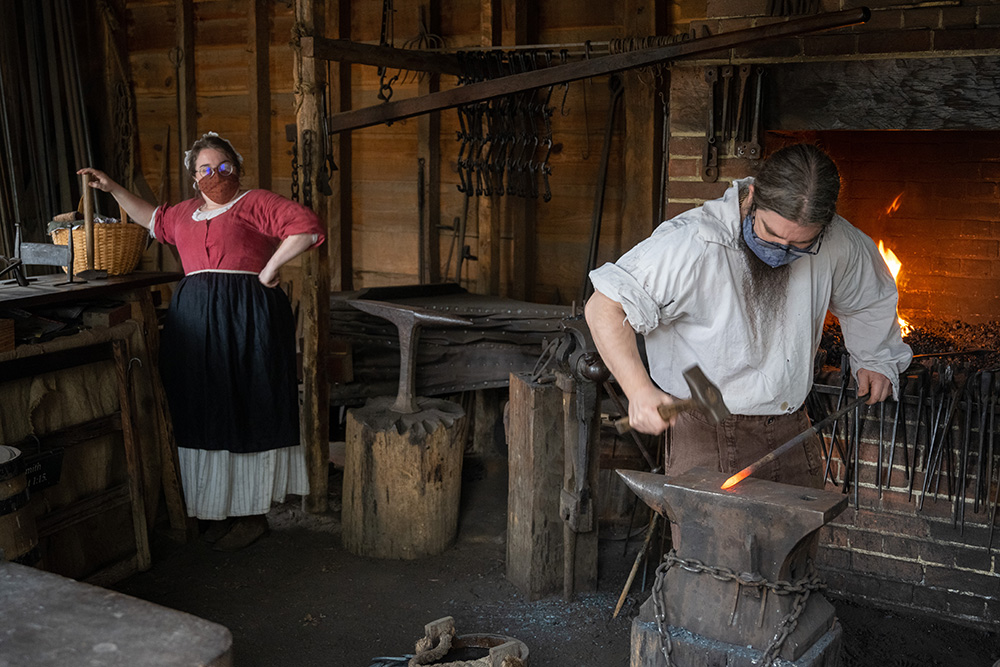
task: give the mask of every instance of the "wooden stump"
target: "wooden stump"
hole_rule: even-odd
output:
[[[509,473],[506,566],[506,577],[524,596],[533,601],[564,590],[565,559],[564,522],[560,514],[560,494],[564,484],[564,443],[565,431],[563,393],[554,383],[542,384],[532,381],[529,373],[511,373],[509,386],[510,390],[508,445]],[[598,530],[576,533],[573,568],[573,588],[578,592],[597,590]],[[591,455],[589,472],[591,489],[597,489],[597,457]]]
[[[441,553],[453,543],[457,532],[464,444],[455,437],[460,430],[455,424],[465,414],[460,405],[439,399],[418,399],[419,412],[409,415],[391,412],[392,398],[377,398],[369,401],[364,407],[348,410],[347,417],[342,520],[344,548],[356,555],[390,559],[413,559]]]

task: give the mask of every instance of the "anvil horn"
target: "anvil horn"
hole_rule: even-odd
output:
[[[664,491],[669,479],[666,475],[630,470],[615,469],[617,473],[634,493],[646,504],[656,512],[672,520],[666,500]]]

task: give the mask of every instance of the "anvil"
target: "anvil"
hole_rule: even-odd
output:
[[[621,470],[617,473],[647,505],[676,524],[674,548],[679,559],[700,561],[704,566],[730,570],[743,579],[793,583],[807,576],[809,559],[814,555],[817,530],[841,513],[847,505],[847,497],[840,493],[783,484],[750,477],[725,492],[721,488],[728,475],[696,467],[676,476]],[[766,651],[784,618],[792,611],[795,594],[782,594],[757,586],[741,585],[731,578],[720,579],[708,572],[693,571],[676,564],[667,569],[661,592],[666,624],[707,638]],[[834,608],[820,594],[809,595],[793,632],[786,639],[779,656],[794,661],[830,628],[834,620]]]

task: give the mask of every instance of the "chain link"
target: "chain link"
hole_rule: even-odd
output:
[[[296,202],[300,201],[299,178],[298,145],[297,138],[292,147],[291,199]]]
[[[313,154],[313,140],[314,130],[303,130],[302,137],[302,164],[303,172],[302,195],[302,202],[307,208],[312,208],[313,200],[313,184],[312,180]]]
[[[708,566],[696,559],[683,559],[676,556],[676,552],[671,550],[657,569],[652,591],[656,624],[661,640],[661,649],[666,661],[666,667],[674,667],[671,655],[673,648],[669,632],[666,628],[666,614],[663,602],[662,588],[666,573],[674,565],[693,573],[706,573],[721,581],[736,581],[739,585],[768,590],[780,595],[795,595],[791,610],[779,624],[774,637],[763,654],[762,667],[771,667],[787,638],[794,632],[799,618],[804,610],[809,595],[814,591],[826,588],[814,569],[811,559],[807,564],[807,575],[794,582],[783,581],[769,582],[757,573],[738,573],[728,568]]]

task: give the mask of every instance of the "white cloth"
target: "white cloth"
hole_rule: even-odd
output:
[[[742,286],[747,262],[740,246],[739,184],[752,183],[752,178],[734,182],[721,199],[709,201],[659,225],[652,235],[625,254],[614,264],[609,263],[589,273],[595,289],[621,304],[634,331],[644,336],[651,377],[663,391],[682,399],[691,397],[682,372],[696,363],[722,392],[728,408],[735,414],[762,415],[794,412],[803,404],[812,386],[814,355],[820,344],[827,309],[839,318],[855,375],[860,367],[886,375],[898,391],[898,374],[908,367],[913,353],[902,341],[896,313],[897,293],[895,283],[873,241],[838,215],[825,230],[819,254],[798,258],[790,266],[787,298],[769,330],[753,336]]]
[[[283,502],[287,494],[306,495],[309,491],[304,446],[296,446],[253,453],[235,453],[224,450],[207,450],[178,447],[179,465],[188,516],[206,520],[220,520],[228,517],[267,514],[273,502]]]

